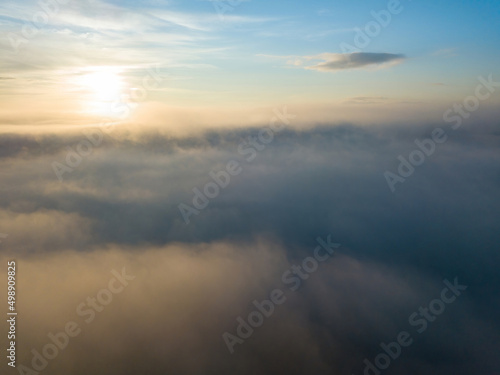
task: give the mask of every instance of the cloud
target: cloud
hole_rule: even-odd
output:
[[[407,58],[402,54],[380,53],[355,52],[353,53],[325,53],[309,56],[303,56],[289,55],[283,56],[260,54],[258,56],[273,60],[279,60],[286,61],[287,65],[303,67],[304,69],[322,71],[333,71],[368,68],[382,68],[394,65],[402,62]]]
[[[368,96],[359,96],[361,97],[356,97],[350,98],[346,100],[347,103],[360,104],[373,104],[390,103],[391,99],[387,97],[375,96],[372,97]]]
[[[355,53],[344,54],[334,53],[327,53],[311,57],[308,59],[315,60],[320,59],[325,61],[315,65],[306,67],[306,69],[329,72],[327,71],[334,71],[365,68],[368,67],[385,67],[400,63],[405,59],[405,56],[401,54],[381,53],[353,52]]]
[[[317,374],[363,373],[363,358],[373,359],[380,351],[380,343],[394,341],[399,331],[409,329],[408,316],[440,295],[443,279],[456,277],[469,287],[388,370],[387,374],[410,375],[413,368],[425,368],[426,375],[494,373],[499,365],[494,334],[499,331],[500,289],[498,242],[500,244],[498,154],[500,125],[497,120],[485,123],[478,120],[456,132],[392,195],[382,174],[398,167],[397,155],[407,156],[417,147],[414,140],[427,138],[440,123],[359,126],[354,124],[329,124],[303,129],[285,128],[250,164],[238,151],[238,145],[259,133],[260,127],[209,131],[175,137],[168,131],[128,130],[114,139],[108,138],[59,183],[50,163],[65,160],[67,148],[82,140],[75,134],[2,135],[0,163],[3,184],[9,188],[0,193],[0,232],[10,234],[1,244],[0,262],[17,259],[24,316],[18,351],[19,363],[30,364],[32,348],[40,350],[48,341],[47,333],[60,331],[69,320],[77,321],[85,329],[50,365],[50,374],[118,374],[139,373],[270,374],[284,372],[299,375],[304,367]],[[316,238],[329,234],[342,245],[338,255],[323,265],[231,357],[221,337],[223,331],[235,332],[237,316],[249,316],[253,299],[264,300],[275,287],[283,287],[281,276],[292,264],[298,264],[314,250]],[[239,161],[244,169],[188,226],[184,223],[177,204],[192,202],[194,188],[201,188],[232,159]],[[108,284],[111,269],[127,268],[137,278],[87,326],[76,313],[76,306]],[[6,266],[0,270],[0,278],[5,279]]]
[[[357,373],[365,356],[372,355],[370,347],[393,339],[399,327],[407,327],[406,317],[421,303],[429,301],[441,281],[419,277],[411,272],[403,273],[380,264],[363,261],[341,254],[325,263],[303,285],[297,292],[292,292],[279,278],[293,263],[287,260],[285,247],[276,242],[260,239],[244,244],[225,241],[208,244],[186,245],[177,244],[161,247],[141,247],[139,251],[115,247],[88,252],[66,251],[18,260],[19,276],[22,283],[23,329],[19,331],[17,354],[18,365],[32,367],[33,349],[41,353],[50,340],[48,334],[59,334],[69,322],[75,322],[81,331],[76,337],[70,338],[66,348],[48,361],[47,371],[54,375],[72,374],[127,375],[145,371],[152,375],[171,373],[180,374],[263,374],[284,373],[298,375],[306,368],[316,374],[325,375],[348,369]],[[286,298],[244,344],[237,345],[234,356],[230,354],[222,338],[224,332],[236,333],[238,316],[245,318],[254,310],[252,301],[267,299],[274,288],[283,289]],[[472,321],[462,327],[457,323],[469,319],[472,313],[457,302],[451,308],[459,313],[446,312],[451,319],[442,316],[437,331],[451,332],[470,348],[480,345],[479,324]],[[427,353],[437,349],[448,355],[455,355],[454,339],[433,345],[428,343],[414,344],[411,355],[405,352],[397,362],[403,362],[399,374],[409,375],[412,368],[428,359]],[[108,287],[113,271],[124,269],[133,279],[105,305],[100,303],[100,291]],[[437,375],[442,366],[453,366],[453,359],[445,356],[444,362],[429,369],[428,374]],[[92,309],[87,300],[97,296]],[[472,364],[462,361],[461,365],[467,370]],[[6,269],[1,269],[0,276],[6,280]],[[8,258],[0,256],[2,263],[6,264]],[[462,305],[469,298],[465,295],[461,299]],[[440,337],[430,332],[427,337]],[[83,302],[85,309],[77,309]],[[87,311],[94,311],[94,319]]]
[[[433,56],[452,57],[457,55],[458,48],[444,48],[446,49],[441,49],[436,51],[432,53],[432,57]]]

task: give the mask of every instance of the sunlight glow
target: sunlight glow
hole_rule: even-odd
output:
[[[117,111],[115,110],[116,104],[121,102],[121,98],[124,88],[124,83],[119,70],[114,68],[94,68],[80,76],[78,76],[74,82],[78,89],[84,92],[84,98],[82,103],[83,109],[86,113],[114,117],[118,115]]]

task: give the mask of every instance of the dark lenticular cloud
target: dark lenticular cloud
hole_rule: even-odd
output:
[[[388,65],[402,62],[406,57],[402,54],[380,53],[355,52],[353,53],[347,53],[343,54],[337,53],[327,53],[319,56],[325,61],[316,65],[307,67],[307,69],[322,71],[334,71],[352,69],[356,69],[376,66],[383,67]]]

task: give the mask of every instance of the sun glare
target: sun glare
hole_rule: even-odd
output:
[[[115,69],[108,68],[104,69],[96,69],[79,76],[75,82],[79,89],[84,92],[84,99],[83,106],[85,112],[105,116],[115,116],[117,115],[113,109],[120,101],[123,90],[124,83],[119,71]]]

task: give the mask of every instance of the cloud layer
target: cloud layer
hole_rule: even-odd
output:
[[[3,135],[0,163],[5,172],[0,199],[0,232],[10,234],[2,243],[3,259],[14,258],[19,262],[20,302],[24,315],[18,351],[20,362],[29,365],[32,348],[42,348],[49,332],[61,330],[68,321],[77,320],[86,328],[50,365],[50,374],[85,373],[127,374],[145,370],[152,374],[171,372],[180,374],[273,373],[284,371],[301,375],[307,368],[318,374],[363,373],[363,360],[378,355],[380,341],[388,342],[408,326],[408,316],[440,294],[443,279],[458,279],[470,287],[385,373],[411,375],[415,369],[430,374],[482,372],[489,375],[498,367],[496,334],[500,328],[497,318],[500,305],[497,245],[500,241],[497,214],[500,209],[498,181],[498,122],[478,122],[453,133],[449,140],[392,194],[382,173],[398,169],[397,155],[407,156],[416,147],[414,141],[428,137],[437,124],[362,127],[351,124],[324,125],[309,129],[283,129],[250,160],[237,149],[259,135],[260,128],[212,131],[196,135],[176,137],[159,132],[123,132],[112,138],[108,137],[59,183],[50,163],[66,163],[67,147],[75,148],[85,135]],[[342,245],[338,255],[326,263],[250,338],[230,356],[221,334],[237,330],[236,318],[250,313],[253,299],[266,299],[273,288],[282,287],[281,275],[294,264],[298,264],[314,250],[316,238],[329,234]],[[112,270],[125,267],[138,277],[88,327],[74,311],[79,303],[108,285]],[[243,171],[187,225],[179,211],[179,203],[192,204],[194,188],[202,189],[230,160],[238,160]]]

